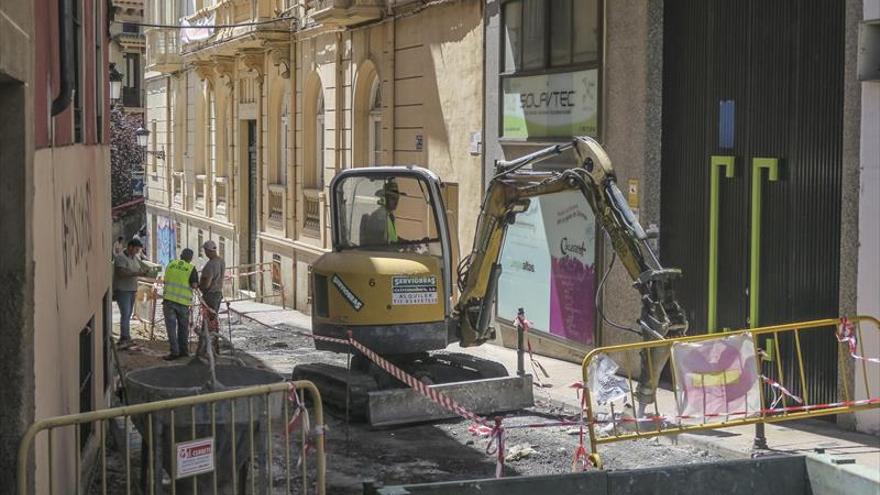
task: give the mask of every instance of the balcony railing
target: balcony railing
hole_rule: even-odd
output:
[[[184,176],[183,172],[177,171],[179,172],[173,172],[172,177],[172,198],[173,204],[182,207],[184,202],[183,192],[184,188]]]
[[[284,230],[285,208],[284,209],[286,192],[284,184],[270,184],[268,187],[268,226],[275,230],[283,232]]]
[[[154,28],[146,30],[146,70],[151,71],[155,71],[167,73],[174,72],[180,69],[182,65],[180,54],[179,37],[179,30],[174,29]]]
[[[215,216],[219,216],[226,217],[228,214],[227,208],[228,200],[228,181],[226,176],[219,176],[214,178],[215,197],[214,195],[215,201],[214,212]]]
[[[324,194],[322,190],[316,189],[303,189],[304,199],[303,231],[315,237],[320,237],[322,226],[322,215],[324,200]]]
[[[197,174],[195,177],[195,194],[194,209],[204,212],[206,211],[206,188],[207,190],[206,177],[204,174]]]
[[[122,102],[124,107],[137,108],[142,107],[141,98],[142,100],[142,93],[140,87],[122,87]]]

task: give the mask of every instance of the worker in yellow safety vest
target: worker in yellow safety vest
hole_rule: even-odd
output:
[[[172,360],[190,355],[188,347],[190,308],[193,297],[193,289],[198,287],[198,273],[192,262],[194,252],[187,248],[181,251],[180,259],[173,260],[166,266],[164,274],[163,312],[170,349],[170,353],[163,359]]]
[[[361,246],[375,247],[398,244],[402,239],[398,236],[395,213],[399,202],[400,194],[399,187],[395,179],[389,179],[383,183],[382,187],[375,193],[379,199],[376,210],[362,219],[361,227]]]

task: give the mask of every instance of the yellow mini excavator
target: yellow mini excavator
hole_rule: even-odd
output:
[[[468,409],[483,414],[532,406],[533,401],[531,377],[521,372],[511,377],[501,364],[460,353],[444,352],[448,345],[457,342],[463,347],[476,346],[494,338],[494,329],[490,327],[497,284],[501,272],[500,257],[507,227],[538,197],[566,191],[581,191],[634,283],[643,304],[634,332],[649,340],[687,332],[686,317],[676,300],[671,284],[681,271],[662,267],[648,242],[648,235],[639,224],[619,190],[609,157],[595,139],[580,137],[567,144],[555,145],[512,161],[498,162],[484,197],[472,250],[455,268],[441,181],[433,172],[417,167],[379,167],[348,169],[339,173],[330,184],[333,251],[323,255],[312,266],[312,330],[315,335],[346,339],[348,334],[412,375],[446,393]],[[304,364],[294,368],[294,378],[314,380],[329,404],[349,407],[351,412],[377,426],[426,421],[452,415],[412,391],[348,346],[316,339],[316,349],[352,353],[349,369],[325,364]],[[657,347],[649,360],[656,369],[649,374],[644,354],[637,396],[641,407],[653,401],[659,375],[668,357]],[[569,150],[573,152],[578,166],[566,170],[538,171],[526,167]],[[460,295],[455,301],[453,283],[457,284]]]

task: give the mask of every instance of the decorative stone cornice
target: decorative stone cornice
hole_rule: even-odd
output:
[[[212,61],[215,74],[218,79],[223,81],[227,88],[231,91],[234,87],[235,58],[230,56],[225,56],[217,55],[212,57]]]
[[[245,49],[240,52],[240,57],[243,64],[249,71],[253,71],[257,73],[257,77],[256,78],[258,82],[262,83],[265,75],[265,50],[261,49]]]
[[[210,60],[195,60],[189,63],[194,69],[201,80],[206,81],[213,87],[214,81],[214,62]]]
[[[279,67],[280,73],[284,79],[289,79],[290,75],[290,42],[267,42],[266,45],[270,58],[274,66]]]

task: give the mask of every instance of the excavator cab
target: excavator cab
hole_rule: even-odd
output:
[[[358,168],[341,171],[330,184],[330,204],[332,232],[332,251],[320,257],[312,266],[312,315],[313,331],[316,335],[344,338],[350,330],[354,338],[382,355],[413,354],[445,348],[451,342],[448,323],[452,310],[451,248],[441,181],[432,171],[411,166]],[[348,351],[338,344],[318,340],[315,347],[325,350]]]

